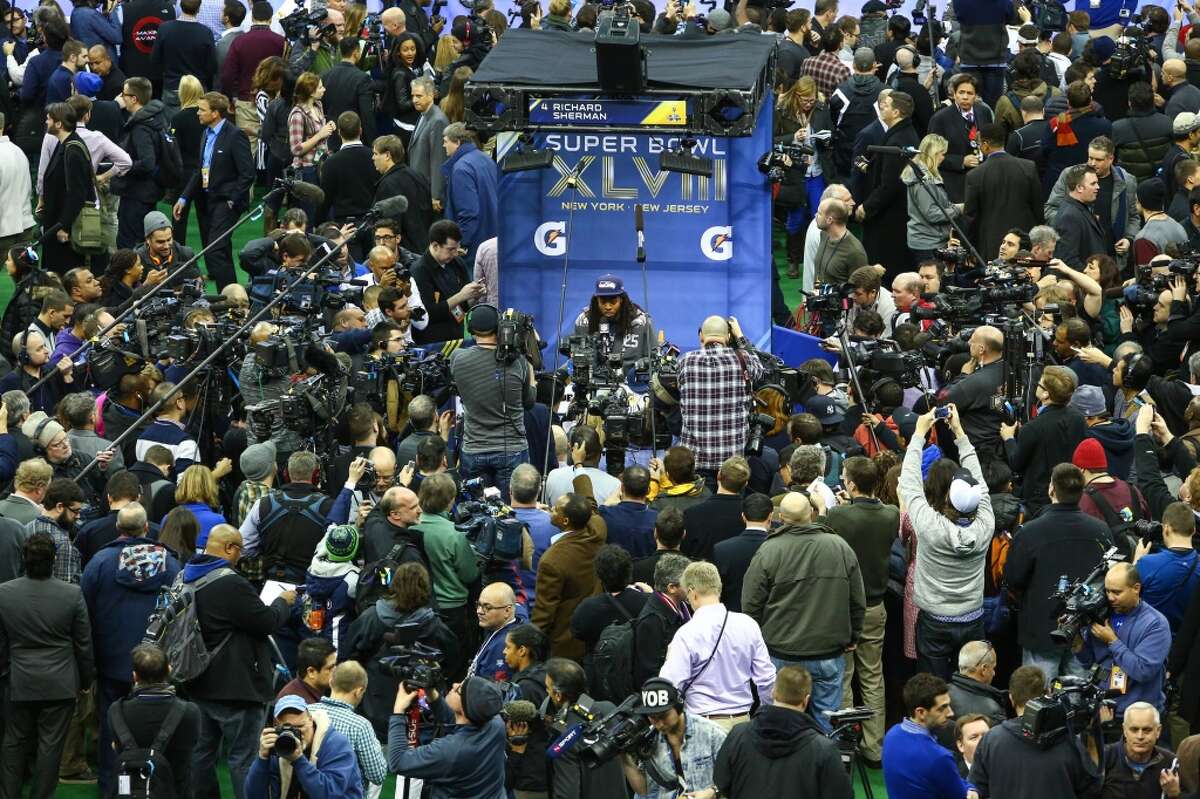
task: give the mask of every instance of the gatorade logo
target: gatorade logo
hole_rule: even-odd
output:
[[[560,256],[565,254],[567,250],[567,241],[564,221],[550,221],[542,224],[535,230],[534,241],[536,249],[545,256]]]
[[[700,246],[703,253],[709,260],[722,261],[730,260],[733,255],[732,230],[731,226],[714,226],[705,230],[700,239]]]

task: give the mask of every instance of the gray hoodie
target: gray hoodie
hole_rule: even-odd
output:
[[[914,436],[905,454],[898,490],[918,540],[914,584],[914,600],[920,610],[934,615],[956,617],[971,613],[982,608],[986,559],[994,529],[994,517],[989,494],[984,492],[971,522],[963,527],[930,506],[925,498],[922,471],[923,437]],[[965,434],[955,441],[962,467],[967,469],[978,484],[985,485],[978,457]]]

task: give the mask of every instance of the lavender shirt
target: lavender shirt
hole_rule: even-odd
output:
[[[758,624],[749,615],[729,611],[723,634],[717,644],[718,635],[727,610],[723,604],[717,603],[697,609],[690,620],[676,632],[668,648],[666,659],[659,675],[681,688],[697,673],[716,648],[712,661],[699,677],[692,682],[685,695],[685,710],[699,715],[726,714],[732,715],[748,712],[752,705],[751,680],[756,685],[761,703],[770,704],[777,671],[770,658]]]

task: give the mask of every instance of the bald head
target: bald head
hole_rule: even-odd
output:
[[[848,204],[852,199],[851,191],[843,184],[835,183],[826,187],[821,196],[821,201],[829,199],[836,199]]]
[[[988,354],[995,355],[1001,354],[1003,350],[1003,334],[998,328],[989,325],[985,325],[977,328],[972,335],[972,340],[982,346]]]
[[[901,71],[909,71],[913,69],[914,57],[914,52],[907,48],[903,48],[896,51],[895,61],[898,67]]]
[[[500,629],[510,622],[515,616],[515,595],[512,588],[505,583],[495,582],[489,584],[482,589],[476,608],[477,619],[481,628],[487,631],[492,631]]]
[[[396,462],[396,458],[394,450],[383,446],[373,448],[368,455],[369,460],[378,472],[395,470]]]
[[[393,7],[387,9],[381,14],[380,19],[383,26],[387,33],[392,36],[398,36],[406,31],[406,17],[404,12],[400,8]]]
[[[368,676],[363,666],[355,660],[348,660],[336,665],[331,678],[330,689],[331,698],[356,706],[359,702],[368,684]],[[359,689],[364,689],[360,693]]]
[[[379,504],[380,510],[390,524],[406,527],[416,524],[420,517],[421,512],[417,495],[409,489],[401,486],[396,486],[386,490]]]
[[[811,521],[812,515],[812,510],[810,502],[804,495],[797,492],[788,492],[784,497],[780,505],[780,518],[784,523],[793,524],[805,524]]]
[[[1181,59],[1167,59],[1162,66],[1163,77],[1173,84],[1186,80],[1187,69],[1185,61]]]
[[[237,528],[227,524],[218,524],[211,529],[203,553],[228,560],[232,566],[239,560],[243,541],[241,533]]]
[[[727,343],[730,335],[729,328],[727,321],[722,317],[713,315],[705,319],[701,327],[700,336],[702,345],[710,343]]]

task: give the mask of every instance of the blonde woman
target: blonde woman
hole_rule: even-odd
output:
[[[184,174],[189,175],[198,170],[205,126],[200,122],[198,115],[198,102],[205,91],[200,81],[194,75],[186,75],[181,78],[178,91],[180,108],[172,118],[170,123],[180,149]],[[191,203],[184,205],[179,219],[174,221],[173,226],[174,239],[181,244],[186,243]],[[176,198],[172,197],[169,201],[173,203]]]
[[[227,523],[225,518],[218,509],[220,505],[219,492],[217,481],[232,472],[232,461],[228,458],[222,458],[214,469],[210,470],[207,466],[196,464],[188,467],[180,477],[175,492],[176,506],[185,508],[194,514],[200,526],[200,531],[196,544],[198,553],[204,549],[210,530],[217,525]]]
[[[961,215],[962,204],[952,204],[945,188],[939,168],[947,153],[948,141],[938,134],[928,134],[921,141],[917,153],[901,173],[901,179],[907,188],[908,221],[907,226],[908,245],[913,264],[933,259],[935,250],[946,246],[952,231],[950,220]],[[918,180],[918,169],[925,181]]]
[[[457,59],[462,45],[452,36],[446,35],[438,38],[433,64],[433,68],[437,75],[442,75]]]
[[[833,175],[832,149],[828,146],[831,139],[813,135],[831,132],[832,126],[830,111],[824,97],[819,94],[815,80],[805,75],[780,92],[775,107],[773,134],[776,144],[812,146],[817,155],[803,157],[804,163],[796,163],[785,170],[775,202],[782,209],[786,209],[788,277],[794,279],[799,277],[807,228],[817,208],[829,177]],[[805,275],[805,289],[812,290],[812,275]]]

